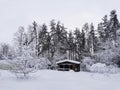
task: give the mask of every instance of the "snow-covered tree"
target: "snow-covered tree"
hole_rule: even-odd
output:
[[[14,51],[13,47],[6,43],[1,43],[0,46],[0,60],[7,59],[7,58],[12,59],[14,58]]]
[[[28,78],[29,73],[32,73],[36,71],[36,64],[37,66],[38,62],[34,60],[35,58],[31,56],[29,52],[31,52],[28,50],[30,50],[26,45],[23,50],[22,55],[15,58],[14,59],[14,60],[9,61],[10,65],[11,66],[10,71],[15,74],[18,78]]]
[[[23,48],[24,38],[25,30],[24,32],[24,27],[21,26],[21,28],[20,26],[18,30],[15,34],[14,41],[15,51],[17,56],[21,56],[23,52]]]
[[[90,28],[88,23],[85,23],[82,28],[82,29],[84,33],[85,47],[84,45],[85,49],[84,51],[86,52],[86,56],[88,54],[89,50],[89,45],[88,47],[89,43],[89,34]]]
[[[49,31],[48,33],[48,29],[46,25],[47,24],[44,24],[40,26],[38,33],[38,47],[37,45],[38,49],[37,47],[38,53],[38,57],[45,57],[49,58],[50,56],[50,51],[51,41],[51,37]]]
[[[70,60],[74,60],[75,47],[74,38],[73,34],[71,33],[73,32],[69,32],[68,35],[68,39],[67,40],[68,46],[67,44],[68,48],[67,46],[68,53],[68,57]]]
[[[75,31],[74,30],[75,40],[75,47],[76,45],[75,49],[76,55],[75,54],[76,60],[80,61],[82,59],[83,49],[84,49],[83,42],[83,38],[81,33],[79,29],[77,27]]]
[[[0,49],[1,54],[5,57],[8,57],[9,53],[9,49],[10,49],[9,45],[5,43],[2,43],[1,46],[1,51]]]
[[[116,40],[116,32],[119,28],[119,20],[117,18],[116,10],[112,10],[110,13],[110,17],[109,26],[109,38],[112,42],[113,46],[115,46]]]
[[[63,54],[66,54],[66,50],[67,40],[67,34],[66,29],[63,24],[62,26],[60,22],[57,22],[57,25],[53,19],[50,24],[51,28],[50,34],[51,36],[51,44],[50,48],[51,58],[53,59],[54,58],[55,60],[55,56],[57,60],[62,59],[61,57],[65,55]]]
[[[89,42],[88,40],[89,44],[88,42],[89,47],[89,51],[91,56],[94,56],[95,46],[95,33],[93,23],[91,23],[90,27],[89,38]]]

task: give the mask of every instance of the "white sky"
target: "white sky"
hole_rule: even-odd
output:
[[[51,19],[59,20],[69,29],[73,29],[78,26],[80,29],[85,22],[91,23],[92,21],[96,26],[98,22],[100,22],[102,17],[106,14],[110,15],[109,14],[109,13],[112,9],[116,9],[117,11],[118,17],[120,20],[120,0],[0,0],[0,42],[4,42],[11,43],[12,39],[13,39],[13,35],[17,30],[19,26],[25,26],[25,28],[33,22],[34,19],[38,24],[46,23],[48,26]]]

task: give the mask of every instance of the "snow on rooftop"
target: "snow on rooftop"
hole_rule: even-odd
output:
[[[65,62],[69,62],[77,64],[80,64],[80,62],[72,60],[66,59],[65,60],[61,60],[55,63],[57,63],[57,64]]]

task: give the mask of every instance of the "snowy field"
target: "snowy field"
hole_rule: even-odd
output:
[[[80,72],[71,72],[73,71],[67,72],[58,71],[46,70],[41,70],[35,73],[29,75],[32,77],[26,80],[17,79],[15,76],[8,71],[6,71],[0,70],[0,90],[120,90],[120,73],[114,74],[102,74],[98,73]]]

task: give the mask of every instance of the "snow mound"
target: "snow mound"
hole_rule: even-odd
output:
[[[10,68],[10,64],[6,61],[8,60],[0,60],[0,69],[7,70]]]
[[[119,68],[112,65],[107,66],[106,64],[99,63],[95,63],[97,64],[93,64],[90,68],[91,73],[92,72],[103,73],[116,73],[120,72],[120,69]]]

